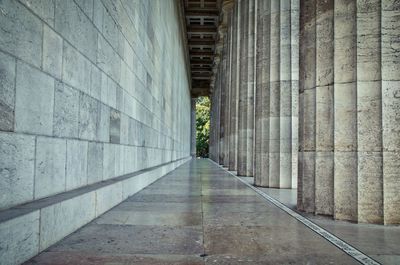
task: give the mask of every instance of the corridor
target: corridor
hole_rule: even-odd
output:
[[[114,264],[266,264],[359,264],[355,260],[309,229],[301,223],[267,201],[233,176],[207,159],[192,159],[146,188],[134,195],[82,228],[27,262],[26,264]]]

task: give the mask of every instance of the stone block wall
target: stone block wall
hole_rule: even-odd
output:
[[[119,0],[1,0],[0,5],[0,255],[1,264],[19,264],[40,252],[183,163],[190,157],[190,116],[191,102],[184,44],[177,1],[173,0],[136,1]]]
[[[5,0],[0,2],[0,187],[0,210],[27,202],[60,193],[188,156],[190,151],[190,93],[176,3],[171,1],[87,0],[83,1],[63,0]]]

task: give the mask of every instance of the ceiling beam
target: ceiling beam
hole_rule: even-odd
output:
[[[188,26],[187,28],[187,32],[190,33],[217,33],[217,29],[216,27],[204,26]]]

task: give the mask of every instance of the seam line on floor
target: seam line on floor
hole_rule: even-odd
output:
[[[228,173],[233,176],[261,196],[266,200],[285,212],[297,220],[329,242],[362,264],[367,265],[379,265],[381,264],[354,247],[334,235],[305,217],[299,214],[288,207],[276,199],[268,195],[259,189],[255,187],[250,184],[210,159],[207,159]]]

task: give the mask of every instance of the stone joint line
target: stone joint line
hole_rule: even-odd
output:
[[[319,235],[350,256],[362,264],[367,265],[379,265],[381,264],[354,247],[329,232],[311,221],[305,217],[299,214],[286,206],[277,200],[268,195],[259,189],[253,186],[235,175],[210,159],[209,160],[213,163],[228,173],[233,176],[255,192],[260,195],[266,200],[274,205],[294,218]]]

